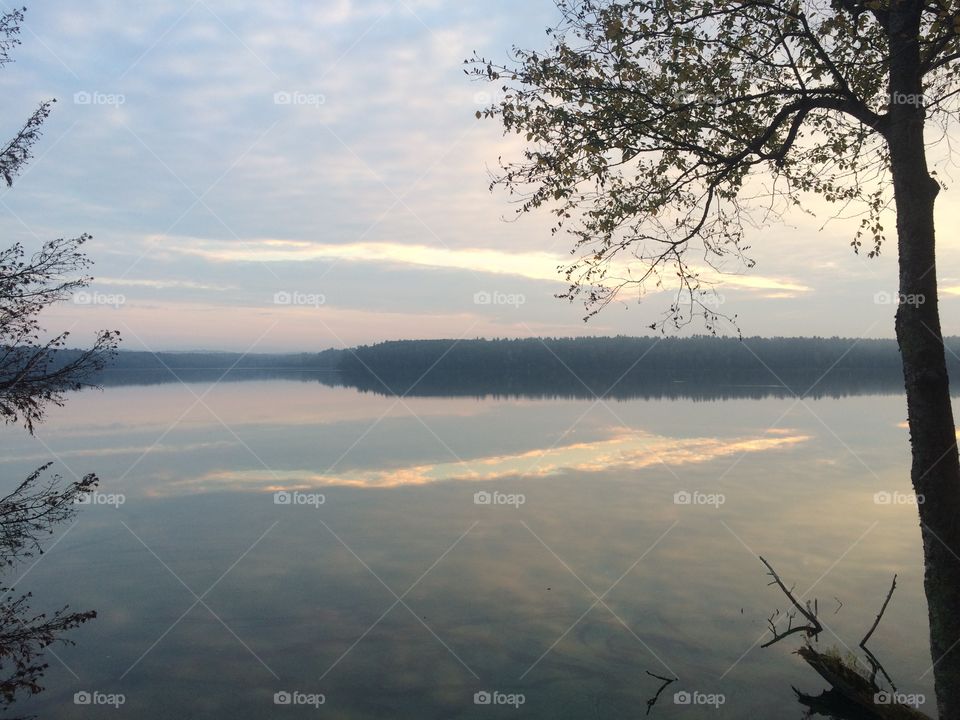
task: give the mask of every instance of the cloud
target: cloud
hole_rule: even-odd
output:
[[[460,61],[475,49],[488,56],[505,57],[510,46],[544,47],[557,12],[554,3],[446,3],[441,0],[328,0],[324,2],[219,0],[191,3],[93,0],[82,9],[66,0],[51,0],[30,9],[18,59],[1,74],[7,104],[22,116],[46,96],[60,99],[28,171],[3,198],[9,212],[0,218],[3,236],[32,250],[45,239],[88,230],[97,237],[88,246],[98,284],[122,286],[126,308],[68,308],[84,328],[113,327],[118,317],[162,347],[244,347],[227,333],[254,317],[277,319],[279,310],[256,306],[284,288],[326,294],[337,333],[353,343],[423,334],[452,336],[486,313],[476,332],[496,334],[556,328],[566,334],[591,331],[599,319],[612,332],[637,333],[658,317],[670,299],[651,285],[638,314],[632,294],[584,327],[581,305],[555,302],[551,295],[565,287],[557,267],[569,263],[570,236],[551,233],[552,216],[540,212],[511,223],[516,206],[505,192],[488,192],[488,168],[522,157],[523,135],[503,135],[500,124],[473,118],[481,94],[498,92],[497,86],[470,81]],[[748,237],[757,272],[721,274],[702,266],[701,281],[715,284],[745,332],[760,334],[892,335],[891,307],[873,304],[874,293],[896,287],[896,253],[868,261],[849,250],[856,220],[831,222],[798,214],[786,225],[754,227]],[[284,349],[330,344],[308,312],[292,308],[280,320]],[[526,293],[522,313],[476,308],[469,298],[481,289]],[[78,90],[125,94],[124,106],[79,105],[71,100]],[[323,94],[323,104],[276,104],[276,92]],[[938,204],[938,224],[950,228],[959,212],[946,196]],[[960,261],[960,246],[944,238],[941,267]],[[960,297],[960,278],[945,278],[942,298]],[[362,333],[347,327],[347,312],[355,312]],[[955,334],[958,320],[947,313],[943,329]]]
[[[424,313],[410,312],[400,308],[394,311],[364,310],[326,304],[319,307],[278,305],[272,302],[272,296],[264,295],[261,305],[224,305],[193,302],[139,302],[128,297],[125,303],[116,308],[106,306],[63,304],[48,311],[49,327],[69,327],[79,342],[103,327],[123,330],[125,350],[229,350],[241,352],[317,351],[332,347],[351,346],[384,339],[484,337],[563,336],[612,333],[608,326],[598,325],[584,326],[582,322],[559,322],[533,321],[514,312],[490,316],[479,313],[484,306],[470,306],[462,311],[439,309]]]
[[[455,248],[432,245],[383,242],[319,243],[297,240],[269,239],[224,243],[193,238],[166,244],[168,249],[185,254],[197,256],[213,262],[236,262],[285,263],[323,261],[369,262],[464,270],[480,274],[512,275],[529,279],[562,282],[562,275],[557,269],[569,262],[569,257],[543,251],[512,252],[488,248]],[[703,277],[705,281],[746,291],[777,291],[781,293],[809,292],[811,288],[796,281],[759,275],[709,274],[705,270]]]
[[[783,292],[764,295],[769,298],[778,298],[793,297],[793,293],[801,293],[810,292],[812,288],[797,281],[767,277],[759,275],[741,274],[727,274],[720,275],[719,284],[746,290],[770,290]]]
[[[482,273],[517,275],[536,280],[559,280],[555,269],[561,259],[549,253],[539,251],[514,253],[484,248],[450,248],[419,244],[368,242],[329,244],[292,240],[266,239],[227,244],[193,239],[188,242],[168,247],[176,251],[205,258],[217,262],[304,262],[324,260],[391,263],[466,270]]]
[[[227,285],[220,285],[209,283],[185,280],[163,279],[137,279],[118,277],[96,277],[93,284],[98,285],[141,287],[156,289],[184,288],[201,290],[222,291],[233,289],[237,286]]]

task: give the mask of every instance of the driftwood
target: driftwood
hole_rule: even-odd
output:
[[[796,653],[832,686],[832,696],[826,699],[831,702],[830,713],[834,717],[852,720],[861,718],[873,720],[930,720],[929,716],[910,706],[893,702],[881,704],[876,701],[877,695],[883,691],[875,681],[864,676],[837,654],[820,652],[808,645],[798,649]],[[794,688],[803,704],[813,707],[803,699],[811,697],[802,694]],[[823,702],[826,693],[814,699],[821,701],[820,705],[826,707],[828,702]]]
[[[793,687],[799,703],[807,708],[809,712],[803,717],[808,718],[819,715],[840,720],[877,720],[876,714],[862,708],[859,704],[855,703],[838,691],[834,689],[827,690],[816,696],[805,694]]]
[[[767,619],[773,638],[762,645],[768,647],[795,633],[805,633],[805,644],[795,652],[830,685],[831,689],[816,696],[805,694],[793,687],[799,702],[808,708],[808,717],[817,714],[843,720],[930,720],[929,716],[910,706],[900,702],[896,686],[884,667],[866,645],[879,625],[896,588],[896,574],[874,621],[858,645],[867,659],[869,675],[857,669],[858,659],[853,655],[849,661],[836,651],[821,652],[814,647],[810,640],[816,641],[823,627],[817,616],[818,604],[816,600],[801,603],[786,586],[771,565],[761,557],[763,563],[773,579],[770,584],[779,587],[795,609],[787,613],[787,630],[779,631],[775,623],[779,610]],[[878,674],[883,676],[891,690],[886,690],[877,683]],[[806,622],[795,626],[793,622],[798,615]]]

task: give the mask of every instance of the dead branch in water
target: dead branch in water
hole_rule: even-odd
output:
[[[779,610],[768,618],[768,625],[772,634],[773,638],[760,646],[765,648],[778,642],[788,636],[800,632],[804,632],[808,638],[816,638],[823,629],[818,619],[818,604],[815,598],[812,604],[808,599],[805,606],[798,601],[792,592],[792,588],[788,589],[774,569],[763,557],[758,557],[768,570],[768,574],[774,579],[768,585],[777,585],[790,601],[799,613],[807,620],[807,624],[794,626],[793,621],[796,617],[796,613],[787,612],[787,630],[778,634],[774,620]]]
[[[866,645],[878,627],[889,605],[896,586],[896,574],[873,622],[859,644],[869,663],[869,676],[865,675],[867,668],[858,670],[854,664],[863,664],[855,655],[850,662],[833,649],[821,653],[810,644],[809,639],[814,638],[824,629],[817,617],[818,605],[816,600],[803,604],[793,595],[793,588],[787,588],[777,573],[764,558],[760,558],[773,580],[768,584],[778,586],[796,610],[789,613],[787,631],[779,632],[774,622],[779,609],[767,620],[773,637],[761,647],[767,647],[795,633],[804,632],[808,641],[795,652],[830,685],[831,689],[818,696],[805,695],[794,688],[800,702],[812,711],[847,720],[930,720],[927,716],[914,707],[898,702],[878,685],[877,676],[881,674],[896,695],[898,691],[890,676],[880,662]],[[794,626],[792,620],[799,614],[806,620],[806,624]],[[888,698],[882,702],[876,699],[883,694]]]
[[[658,675],[647,670],[645,674],[662,681],[662,685],[659,688],[654,696],[647,700],[647,708],[646,715],[649,715],[654,706],[663,692],[669,685],[678,680],[678,678],[669,678]]]
[[[891,586],[879,611],[872,625],[858,645],[865,653],[871,666],[871,676],[870,680],[875,686],[876,676],[878,671],[882,673],[893,690],[897,691],[896,686],[887,672],[881,663],[869,649],[866,644],[878,626],[885,612],[890,601],[896,586],[897,575],[895,574],[892,581]]]

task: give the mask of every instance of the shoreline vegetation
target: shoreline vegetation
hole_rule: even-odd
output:
[[[705,336],[670,338],[613,336],[609,337],[448,340],[403,340],[311,353],[152,352],[122,351],[90,382],[105,386],[282,378],[350,387],[383,395],[493,397],[500,396],[627,399],[681,397],[706,400],[741,397],[752,398],[785,396],[822,397],[904,393],[898,347],[893,339],[803,338],[724,338]],[[960,373],[960,338],[946,339],[949,370]],[[64,350],[59,353],[65,363],[74,351]]]

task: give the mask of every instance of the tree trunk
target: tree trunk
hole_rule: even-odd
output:
[[[924,558],[924,584],[928,605],[931,645],[938,710],[941,720],[960,720],[960,467],[938,307],[935,256],[934,203],[940,186],[929,174],[925,155],[922,92],[919,43],[919,2],[891,2],[889,33],[890,50],[889,123],[887,134],[896,203],[901,298],[896,312],[896,334],[901,353],[906,392],[912,454],[911,477],[918,499]]]

